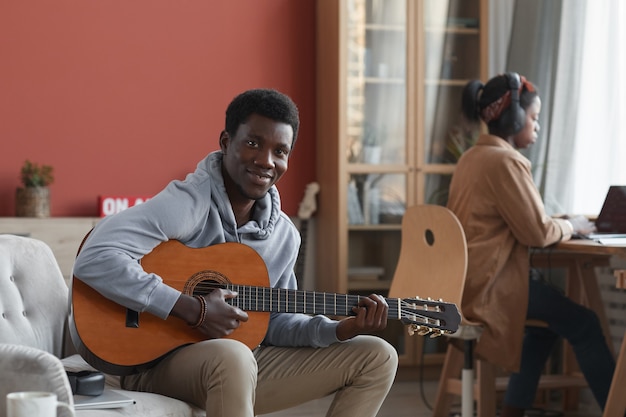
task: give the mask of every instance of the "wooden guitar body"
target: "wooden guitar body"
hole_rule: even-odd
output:
[[[77,278],[73,276],[71,292],[71,329],[72,339],[83,357],[95,367],[105,372],[118,375],[125,375],[147,369],[162,356],[179,347],[206,339],[200,332],[189,327],[176,318],[161,319],[149,313],[138,313],[138,327],[127,326],[128,309],[106,298]],[[207,273],[204,268],[208,265],[219,265],[220,272],[208,271],[216,274],[213,278],[218,279],[228,277],[236,282],[243,282],[258,286],[269,286],[269,279],[265,264],[258,254],[248,246],[235,243],[227,243],[199,249],[190,248],[177,241],[170,241],[158,246],[140,261],[145,271],[155,273],[162,277],[167,284],[187,294],[206,294],[209,290],[203,289],[204,281],[190,279],[201,271]],[[251,348],[258,346],[266,334],[270,312],[249,311],[249,321],[244,323],[230,337],[240,341]]]

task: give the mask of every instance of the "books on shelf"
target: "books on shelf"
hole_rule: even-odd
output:
[[[348,276],[349,288],[352,290],[372,290],[388,288],[390,284],[390,281],[384,279],[385,272],[384,268],[375,266],[362,266],[358,267],[352,267],[348,268]]]
[[[384,276],[385,272],[384,268],[375,266],[364,266],[360,267],[348,267],[348,276],[350,280],[376,280],[380,279]]]

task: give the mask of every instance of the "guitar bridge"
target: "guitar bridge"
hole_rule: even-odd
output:
[[[139,313],[136,311],[130,309],[126,309],[126,327],[135,328],[139,328]]]

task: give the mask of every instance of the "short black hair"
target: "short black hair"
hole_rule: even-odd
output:
[[[274,89],[251,89],[240,94],[235,97],[228,106],[226,111],[225,128],[229,135],[234,136],[237,130],[240,125],[246,123],[251,114],[255,114],[272,119],[272,120],[291,125],[293,133],[292,149],[294,146],[297,138],[299,126],[299,114],[298,109],[294,102],[286,95]]]

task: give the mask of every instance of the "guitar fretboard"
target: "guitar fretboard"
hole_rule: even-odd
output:
[[[355,315],[351,308],[358,306],[360,300],[363,296],[347,294],[340,294],[321,292],[254,286],[228,284],[222,287],[238,293],[237,297],[228,300],[228,303],[246,311],[275,312],[289,313],[318,314],[342,316],[348,316]],[[400,300],[385,298],[389,306],[388,319],[401,319]]]

